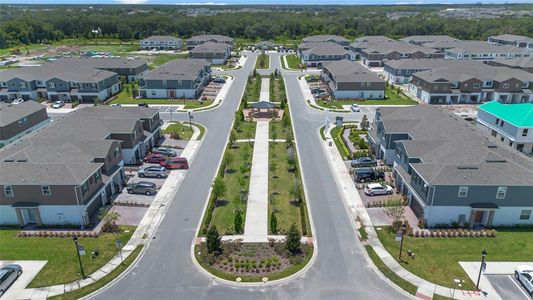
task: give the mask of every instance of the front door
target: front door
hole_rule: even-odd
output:
[[[24,222],[26,224],[36,224],[37,222],[36,214],[34,209],[25,209],[23,210]]]
[[[171,98],[176,98],[176,92],[175,90],[171,90],[169,91],[168,92],[168,97]]]
[[[481,223],[483,219],[484,212],[482,211],[476,211],[474,217],[474,224],[481,224]]]

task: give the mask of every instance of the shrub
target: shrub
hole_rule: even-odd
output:
[[[209,229],[207,233],[206,240],[207,249],[209,253],[220,253],[221,251],[221,238],[215,225]]]
[[[72,108],[74,108],[79,105],[79,101],[77,100],[74,101],[73,100],[71,104]]]
[[[292,254],[296,254],[300,252],[301,240],[301,236],[295,224],[292,224],[287,234],[285,243],[286,245],[287,250]]]

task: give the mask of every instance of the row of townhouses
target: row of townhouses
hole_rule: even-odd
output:
[[[490,43],[502,45],[510,45],[523,48],[533,48],[533,38],[524,36],[509,34],[501,34],[503,35],[491,36],[486,40]]]
[[[108,203],[113,195],[118,192],[125,179],[124,164],[137,163],[158,140],[161,123],[158,110],[149,108],[96,106],[98,107],[83,108],[73,112],[45,127],[3,148],[0,152],[0,224],[5,225],[33,226],[60,225],[77,225],[86,226],[92,223],[100,207]]]
[[[140,41],[140,48],[144,50],[150,50],[154,49],[159,50],[179,50],[183,48],[183,43],[182,39],[176,37],[170,36],[158,36],[154,35]],[[229,37],[221,35],[199,35],[192,37],[186,41],[187,50],[191,50],[197,46],[208,42],[221,43],[227,44],[228,46],[233,47],[233,39]]]
[[[500,143],[494,138],[477,129],[476,126],[435,106],[418,105],[406,108],[381,107],[376,112],[374,125],[369,134],[369,141],[374,152],[394,169],[395,182],[401,193],[407,197],[408,204],[419,218],[424,220],[429,226],[457,223],[463,226],[509,226],[533,223],[531,194],[533,194],[533,161],[522,154],[515,151]]]
[[[321,78],[328,86],[335,98],[340,99],[346,98],[353,99],[384,99],[385,95],[385,81],[369,70],[357,62],[345,60],[327,62],[323,66]]]
[[[25,135],[35,131],[45,126],[50,120],[46,111],[46,106],[40,104],[34,101],[28,101],[18,104],[4,103],[0,102],[0,148],[1,148],[17,140]]]

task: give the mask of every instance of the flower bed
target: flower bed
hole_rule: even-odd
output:
[[[415,230],[411,229],[409,232],[409,236],[415,237],[430,238],[428,237],[436,238],[440,238],[471,237],[496,237],[496,233],[497,233],[495,229],[487,230],[458,229],[453,229],[431,230]]]

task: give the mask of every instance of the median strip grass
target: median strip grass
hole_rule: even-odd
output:
[[[295,54],[285,55],[287,62],[286,68],[287,66],[288,68],[289,69],[300,69],[301,61],[299,57]]]

